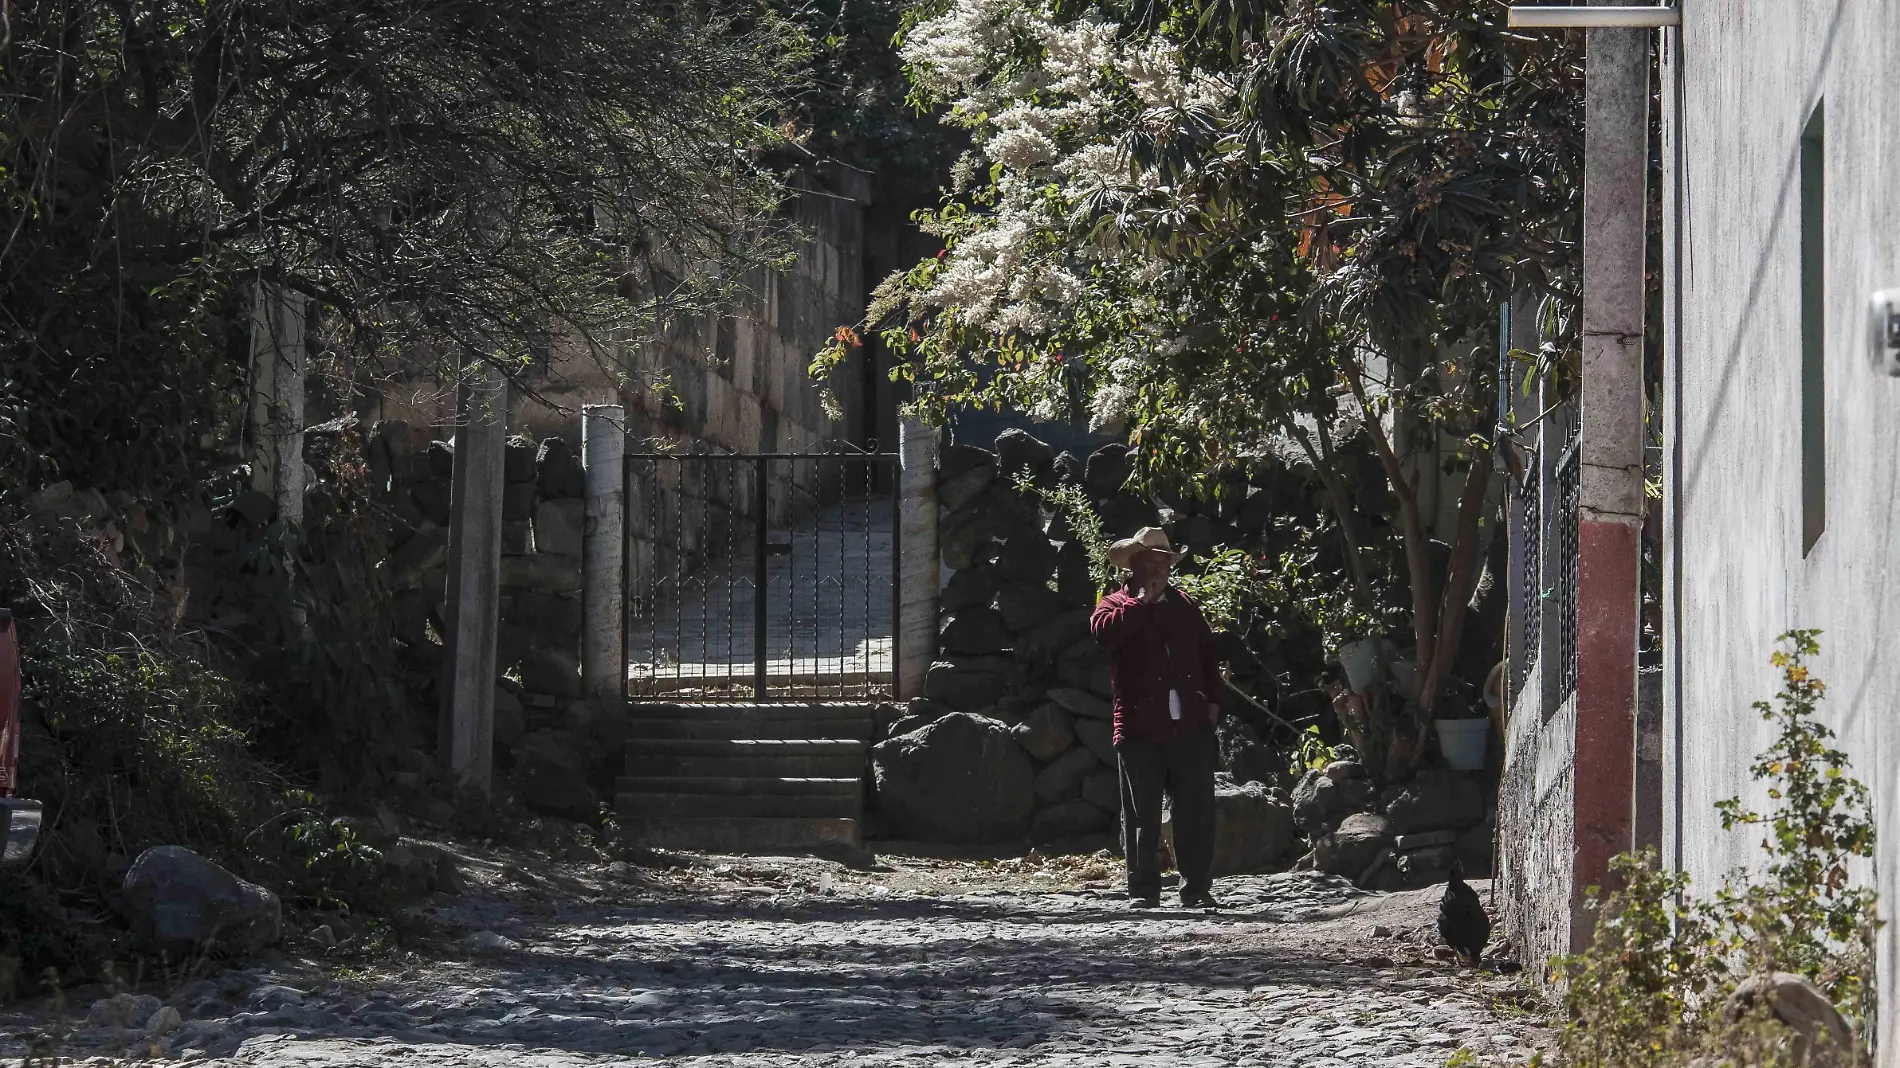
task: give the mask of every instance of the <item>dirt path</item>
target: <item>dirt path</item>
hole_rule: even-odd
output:
[[[137,1038],[130,1051],[224,1064],[266,1066],[572,1066],[667,1058],[694,1065],[1211,1065],[1442,1066],[1461,1047],[1486,1064],[1522,1064],[1541,1040],[1516,978],[1453,966],[1432,956],[1435,891],[1367,896],[1332,878],[1302,873],[1221,880],[1222,911],[1128,910],[1111,887],[1106,860],[996,863],[888,858],[873,872],[818,861],[696,858],[673,869],[598,868],[545,875],[515,864],[477,869],[472,891],[434,909],[443,942],[390,968],[346,974],[307,959],[190,984],[172,993],[185,1024],[157,1041]],[[127,1037],[78,1031],[62,1051],[76,1056]]]

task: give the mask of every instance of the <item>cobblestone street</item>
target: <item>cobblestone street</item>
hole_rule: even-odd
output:
[[[1304,873],[1220,880],[1224,911],[1127,911],[1109,884],[1107,862],[1037,865],[894,859],[867,873],[814,861],[709,860],[688,873],[696,883],[657,893],[623,865],[567,887],[572,900],[550,900],[551,881],[518,869],[475,874],[479,889],[437,909],[442,946],[387,971],[339,972],[303,960],[186,984],[172,995],[184,1025],[161,1040],[135,1039],[126,1053],[259,1066],[428,1064],[535,1068],[665,1058],[692,1065],[1109,1065],[1440,1066],[1462,1048],[1484,1064],[1525,1064],[1539,1038],[1519,977],[1463,968],[1433,955],[1436,890],[1387,895],[1361,894],[1335,878]],[[124,1038],[99,1029],[71,1034],[64,1052],[82,1057]]]

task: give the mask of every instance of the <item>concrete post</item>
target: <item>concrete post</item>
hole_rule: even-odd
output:
[[[1580,397],[1581,430],[1578,511],[1578,626],[1574,797],[1575,833],[1571,936],[1573,950],[1585,949],[1592,933],[1582,894],[1587,886],[1609,886],[1608,863],[1613,856],[1631,848],[1635,773],[1639,615],[1640,533],[1643,520],[1643,350],[1650,33],[1631,29],[1594,29],[1587,39],[1583,268],[1583,328]]]
[[[921,695],[923,678],[937,651],[939,570],[938,555],[937,454],[938,430],[916,419],[904,418],[901,424],[900,455],[900,566],[899,615],[895,623],[900,661],[894,665],[895,695],[901,701]]]
[[[254,445],[252,455],[252,488],[274,499],[279,517],[294,525],[302,521],[305,484],[303,454],[305,415],[304,381],[307,367],[305,328],[308,303],[304,295],[259,281],[253,290],[250,344],[252,375],[250,414]]]
[[[496,645],[500,600],[500,552],[506,440],[507,382],[494,367],[471,368],[458,390],[458,422],[454,455],[447,596],[448,632],[444,660],[445,705],[439,754],[462,784],[488,792],[492,782],[493,706],[496,678]]]
[[[624,482],[625,416],[621,405],[586,405],[582,415],[582,461],[585,472],[585,521],[583,551],[583,604],[582,671],[585,693],[599,697],[624,697],[626,682],[624,635],[626,623],[623,576],[625,553],[625,486]]]

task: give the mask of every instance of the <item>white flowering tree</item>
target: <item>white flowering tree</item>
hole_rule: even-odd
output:
[[[1574,347],[1567,284],[1574,275],[1581,145],[1581,56],[1574,39],[1509,37],[1493,0],[1176,0],[1140,5],[1064,0],[951,0],[911,28],[903,45],[919,103],[936,103],[972,132],[975,149],[956,166],[950,196],[928,221],[945,250],[882,286],[864,324],[843,331],[814,368],[820,374],[868,329],[903,353],[921,414],[939,419],[957,405],[1009,405],[1046,419],[1086,416],[1095,428],[1125,431],[1143,480],[1216,487],[1223,472],[1274,457],[1308,468],[1327,488],[1351,583],[1369,616],[1405,620],[1418,646],[1417,714],[1427,723],[1451,669],[1476,571],[1495,407],[1496,306],[1513,292],[1545,299],[1559,357]],[[1443,457],[1449,441],[1460,487],[1459,522],[1448,560],[1435,564],[1419,497],[1426,455]],[[1368,465],[1384,475],[1396,518],[1390,528],[1356,507],[1349,473]]]

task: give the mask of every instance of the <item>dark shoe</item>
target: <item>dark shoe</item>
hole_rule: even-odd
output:
[[[1181,896],[1181,907],[1216,910],[1221,907],[1208,891],[1203,890],[1197,891],[1184,891]]]
[[[1134,910],[1155,909],[1159,908],[1160,902],[1158,896],[1145,896],[1131,895],[1129,899],[1129,909]]]

